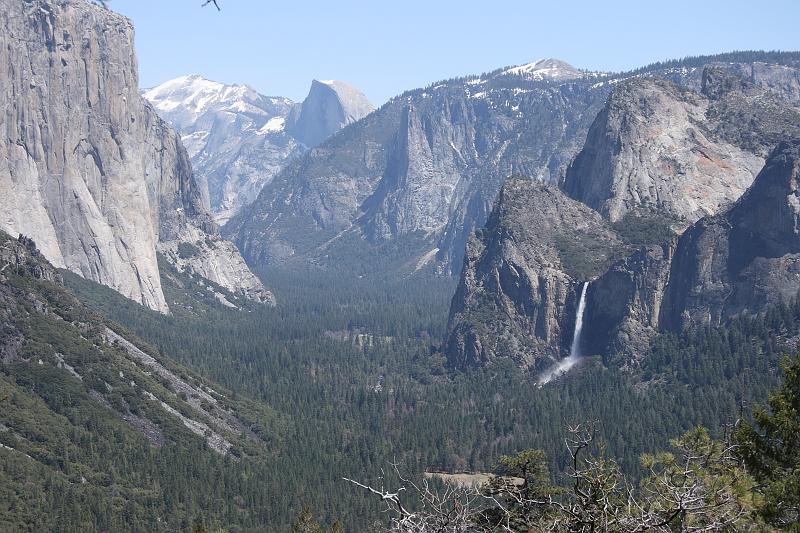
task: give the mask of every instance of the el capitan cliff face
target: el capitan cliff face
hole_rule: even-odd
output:
[[[128,19],[84,1],[44,0],[1,0],[0,5],[0,108],[0,227],[11,234],[23,233],[33,238],[49,262],[111,287],[131,299],[162,312],[168,312],[157,265],[157,249],[196,234],[208,237],[209,253],[221,255],[217,226],[204,210],[187,155],[177,135],[138,94],[137,65],[133,45],[134,31]],[[269,299],[261,284],[248,272],[245,284]],[[236,256],[225,261],[237,263]]]

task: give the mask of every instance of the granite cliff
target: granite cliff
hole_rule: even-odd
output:
[[[208,254],[219,258],[220,270],[204,272],[233,291],[241,290],[265,301],[272,297],[219,235],[217,226],[204,208],[187,153],[175,131],[159,118],[149,104],[139,96],[133,25],[125,18],[89,2],[57,0],[1,0],[0,9],[0,228],[13,234],[22,233],[34,239],[45,257],[56,267],[65,268],[110,287],[132,299],[161,312],[169,312],[161,286],[156,254],[188,239],[203,240]],[[238,274],[228,276],[232,267]]]

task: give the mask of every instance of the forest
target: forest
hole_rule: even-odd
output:
[[[193,295],[191,279],[173,271],[169,277],[184,288],[167,287],[169,301],[182,304],[169,319],[124,300],[106,288],[65,273],[67,285],[94,308],[171,357],[230,389],[232,397],[257,401],[279,415],[282,425],[268,455],[232,465],[234,471],[249,470],[248,485],[229,489],[249,502],[257,494],[258,517],[274,531],[286,530],[289,518],[310,513],[321,524],[342,524],[346,530],[361,530],[386,518],[370,499],[342,479],[376,480],[393,463],[417,480],[425,472],[493,472],[500,457],[531,449],[541,450],[551,484],[568,484],[570,456],[563,442],[568,427],[596,421],[596,439],[625,475],[641,480],[647,473],[638,457],[665,449],[670,441],[703,425],[713,439],[722,439],[738,419],[749,419],[754,405],[764,405],[768,396],[783,380],[780,360],[790,351],[800,326],[800,304],[783,304],[757,316],[742,316],[723,326],[658,336],[640,369],[625,372],[604,363],[601,357],[587,357],[575,370],[549,385],[537,389],[534,378],[503,362],[459,374],[448,368],[438,349],[446,324],[446,297],[453,289],[450,281],[431,277],[404,281],[381,287],[358,278],[328,278],[326,274],[275,271],[268,274],[283,304],[277,308],[252,307],[244,311],[227,309]],[[208,509],[195,517],[209,526],[258,531],[253,520],[229,522],[217,512]]]

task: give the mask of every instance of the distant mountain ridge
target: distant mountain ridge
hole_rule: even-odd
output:
[[[223,224],[256,198],[261,189],[291,160],[325,139],[346,125],[359,119],[375,109],[359,91],[340,81],[319,82],[314,80],[305,102],[295,103],[288,98],[264,96],[245,85],[230,85],[208,80],[194,73],[168,81],[141,93],[153,105],[159,114],[179,131],[189,154],[205,205],[213,214],[218,223]]]
[[[437,273],[452,274],[459,272],[467,237],[486,222],[501,186],[509,176],[519,175],[555,184],[562,180],[575,156],[580,152],[590,127],[614,86],[629,78],[660,77],[687,89],[700,90],[704,66],[718,63],[738,73],[747,72],[750,83],[797,102],[799,54],[747,53],[687,59],[622,74],[582,72],[554,59],[498,69],[490,73],[447,80],[400,94],[364,119],[348,127],[288,165],[261,193],[256,201],[226,225],[224,234],[234,240],[251,265],[278,264],[288,261],[310,262],[336,269],[338,258],[349,255],[344,249],[375,249],[393,245],[405,255],[397,261],[399,270],[424,262]]]

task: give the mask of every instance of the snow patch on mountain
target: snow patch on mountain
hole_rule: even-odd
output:
[[[267,123],[263,127],[259,129],[258,134],[264,135],[270,133],[283,131],[285,126],[285,117],[274,117],[267,121]]]
[[[537,81],[548,80],[562,81],[566,80],[579,78],[583,76],[582,72],[567,63],[557,59],[548,58],[539,60],[534,62],[514,67],[502,71],[500,75],[514,75]]]

